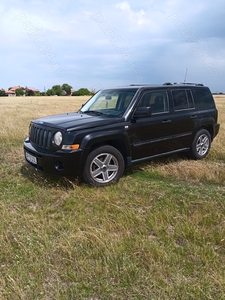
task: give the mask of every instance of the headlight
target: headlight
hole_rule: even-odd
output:
[[[62,142],[62,133],[59,131],[55,133],[53,137],[53,142],[56,146],[60,146]]]

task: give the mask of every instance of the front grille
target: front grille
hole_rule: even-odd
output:
[[[49,150],[51,145],[52,135],[52,131],[50,130],[35,124],[31,124],[30,131],[30,141],[35,145],[43,149],[45,149]]]

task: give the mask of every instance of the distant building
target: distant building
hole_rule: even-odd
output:
[[[10,90],[6,90],[5,93],[5,95],[10,96],[16,96],[15,92]]]
[[[32,87],[26,87],[25,89],[26,93],[28,96],[32,96],[36,93],[37,93],[41,92],[37,89]]]
[[[10,89],[5,91],[5,94],[9,96],[16,96],[16,90],[18,89],[22,89],[24,92],[24,96],[25,94],[25,92],[28,96],[32,96],[36,93],[37,93],[41,92],[37,89],[32,87],[26,87],[26,88],[19,86],[15,86],[11,88]]]
[[[10,89],[5,91],[5,94],[9,96],[16,96],[16,90],[20,88],[24,89],[23,88],[19,86],[15,86],[11,88]]]

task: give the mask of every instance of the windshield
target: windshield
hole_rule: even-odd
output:
[[[82,108],[80,111],[81,113],[85,113],[98,115],[102,115],[112,117],[120,117],[123,115],[131,101],[137,89],[127,90],[122,89],[114,90],[104,90],[100,91],[93,96]]]

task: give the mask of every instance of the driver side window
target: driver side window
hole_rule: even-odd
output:
[[[140,101],[139,106],[142,107],[151,107],[151,110],[152,114],[165,113],[166,113],[169,111],[168,107],[168,99],[166,91],[156,91],[154,92],[148,92],[144,94]]]

